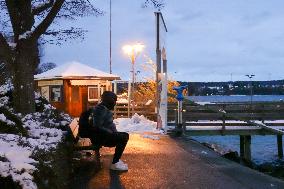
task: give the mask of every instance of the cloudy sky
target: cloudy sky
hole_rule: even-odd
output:
[[[267,80],[284,79],[284,0],[179,0],[165,0],[166,4],[162,11],[168,30],[166,41],[168,64],[168,70],[170,78],[185,81],[226,81],[247,80],[245,74],[252,74],[256,75],[252,80]],[[143,65],[151,58],[155,61],[155,26],[154,9],[141,7],[143,0],[112,0],[112,33],[113,73],[120,75],[124,81],[130,79],[130,61],[122,50],[122,45],[140,42],[145,45],[145,49],[136,62],[136,69],[142,71],[138,76],[138,80],[144,77]],[[61,46],[45,45],[43,62],[53,62],[59,64],[75,60],[109,73],[109,0],[89,0],[92,4],[106,12],[105,16],[83,18],[71,23],[65,21],[65,25],[71,25],[88,30],[84,41],[72,41]]]

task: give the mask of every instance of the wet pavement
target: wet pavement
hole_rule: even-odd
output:
[[[118,189],[122,188],[131,189],[133,188],[150,189],[154,188],[161,189],[167,188],[172,189],[244,189],[248,188],[252,189],[273,188],[284,189],[284,181],[277,179],[230,161],[221,157],[215,152],[204,146],[194,141],[183,138],[177,138],[173,139],[166,135],[158,135],[159,140],[155,140],[150,137],[146,138],[138,134],[132,134],[122,158],[122,160],[128,164],[129,170],[125,172],[110,171],[109,168],[112,158],[114,152],[114,148],[101,148],[101,163],[96,162],[94,155],[84,156],[75,165],[75,175],[71,187],[73,189],[105,189],[109,188]]]

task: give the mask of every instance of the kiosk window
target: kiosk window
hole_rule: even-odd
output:
[[[51,101],[56,102],[61,102],[62,100],[62,96],[61,87],[59,86],[51,86]]]
[[[98,101],[99,97],[98,95],[99,95],[98,87],[88,87],[88,101]]]

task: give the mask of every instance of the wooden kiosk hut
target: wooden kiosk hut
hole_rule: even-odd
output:
[[[34,76],[38,92],[44,97],[55,107],[67,113],[72,116],[77,117],[81,114],[81,112],[92,106],[95,106],[99,102],[101,94],[106,90],[112,90],[112,81],[120,78],[119,76],[111,74],[98,70],[86,65],[82,64],[78,62],[71,62],[57,67],[48,71]]]

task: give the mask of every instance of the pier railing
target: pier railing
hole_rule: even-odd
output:
[[[252,120],[275,120],[284,119],[284,102],[262,102],[260,103],[254,103],[251,107],[250,103],[225,103],[198,105],[190,103],[183,103],[183,120],[186,121],[210,120],[241,120],[245,121]],[[175,121],[176,117],[177,104],[172,103],[168,105],[168,121]]]
[[[131,104],[129,108],[127,103],[121,103],[116,105],[114,111],[114,117],[117,118],[127,118],[129,114],[130,117],[136,113],[139,115],[143,115],[147,118],[151,120],[155,120],[156,118],[155,109],[154,105],[146,105],[145,103],[139,102],[132,106]]]
[[[265,102],[253,103],[252,106],[248,103],[221,103],[200,105],[186,102],[183,105],[183,118],[184,122],[192,121],[205,120],[243,120],[241,121],[258,120],[262,121],[265,120],[284,120],[284,102]],[[155,113],[155,109],[154,104],[148,105],[138,102],[134,106],[130,106],[129,113],[131,117],[134,113],[138,113],[139,115],[143,115],[152,120],[156,119]],[[128,104],[127,103],[123,104],[117,104],[115,107],[115,118],[124,117],[128,117]],[[177,107],[177,103],[168,103],[168,122],[174,122],[176,119]]]

